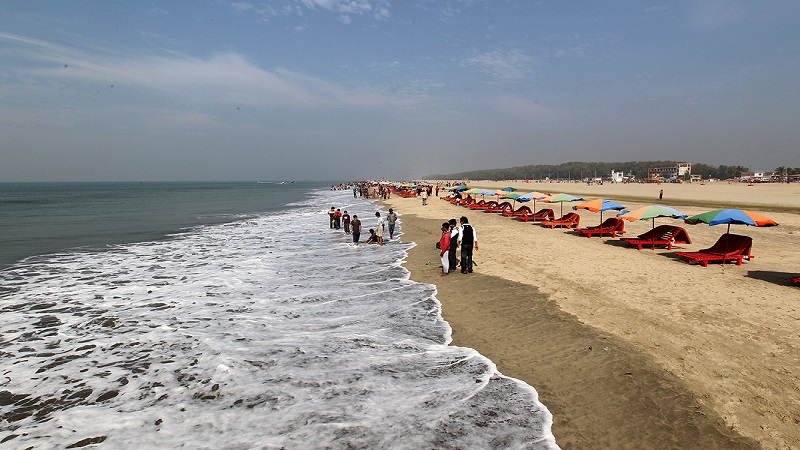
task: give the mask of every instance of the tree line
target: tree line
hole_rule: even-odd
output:
[[[679,164],[675,161],[633,161],[631,162],[569,162],[556,165],[529,165],[506,168],[486,169],[447,174],[433,174],[425,176],[426,179],[486,179],[490,180],[511,179],[568,179],[579,180],[598,177],[606,178],[610,176],[612,171],[617,172],[622,172],[626,175],[634,175],[637,180],[646,180],[649,176],[649,168]],[[728,179],[740,177],[742,172],[750,171],[749,167],[724,165],[714,166],[707,164],[692,164],[692,175],[702,175],[702,179]],[[791,168],[782,166],[775,169],[778,174],[800,174],[800,168]]]

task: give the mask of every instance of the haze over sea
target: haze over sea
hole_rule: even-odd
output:
[[[412,244],[394,240],[383,246],[351,246],[343,232],[328,229],[326,210],[334,205],[360,216],[369,229],[377,206],[346,191],[330,191],[321,183],[124,183],[116,184],[0,184],[2,266],[0,273],[0,443],[2,447],[47,449],[94,443],[106,448],[557,448],[550,430],[551,416],[530,386],[497,373],[493,363],[471,349],[450,346],[450,327],[441,317],[434,286],[411,282],[401,263]]]

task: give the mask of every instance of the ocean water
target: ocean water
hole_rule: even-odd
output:
[[[412,243],[352,246],[342,231],[329,230],[326,210],[334,205],[360,216],[368,229],[377,206],[346,192],[299,186],[261,186],[262,201],[243,194],[228,211],[208,207],[199,214],[173,208],[182,219],[150,217],[152,239],[142,239],[129,222],[108,228],[109,243],[99,238],[83,247],[28,257],[0,271],[0,448],[60,448],[89,445],[93,448],[408,448],[558,448],[550,431],[552,418],[532,387],[499,374],[492,362],[471,349],[450,346],[450,328],[441,316],[434,286],[412,282],[401,263]],[[161,206],[138,214],[163,213]],[[195,199],[180,204],[204,203]]]

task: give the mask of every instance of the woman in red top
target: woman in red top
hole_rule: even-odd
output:
[[[449,272],[449,259],[448,250],[450,246],[450,232],[449,223],[446,222],[442,224],[442,235],[439,242],[440,256],[442,264],[442,271],[441,276],[446,276]]]

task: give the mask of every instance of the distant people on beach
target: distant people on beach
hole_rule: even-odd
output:
[[[421,191],[420,195],[422,199],[422,204],[423,206],[427,205],[428,195],[428,190],[425,188],[424,187]]]
[[[351,221],[350,225],[352,236],[353,245],[357,246],[359,242],[360,235],[362,230],[362,225],[360,220],[359,220],[357,215],[353,215],[352,223]]]
[[[441,235],[438,247],[440,251],[440,257],[442,265],[442,271],[441,276],[448,275],[449,271],[449,259],[450,235],[450,227],[448,222],[444,222],[441,227]]]
[[[461,248],[461,273],[473,273],[473,248],[477,251],[478,245],[477,236],[475,230],[468,222],[467,217],[463,216],[459,220],[461,225],[459,232],[458,242]]]
[[[388,228],[390,240],[393,239],[393,236],[397,219],[398,218],[396,213],[394,212],[392,208],[390,208],[386,218],[386,221],[388,225]]]
[[[659,192],[659,200],[663,199],[663,192],[664,192],[662,188]]]
[[[375,215],[377,219],[375,233],[377,236],[377,241],[378,245],[383,245],[383,235],[385,228],[385,220],[381,217],[380,212],[376,212]]]
[[[347,211],[345,209],[342,215],[342,223],[344,230],[346,234],[350,234],[350,224],[351,220],[350,216]]]

